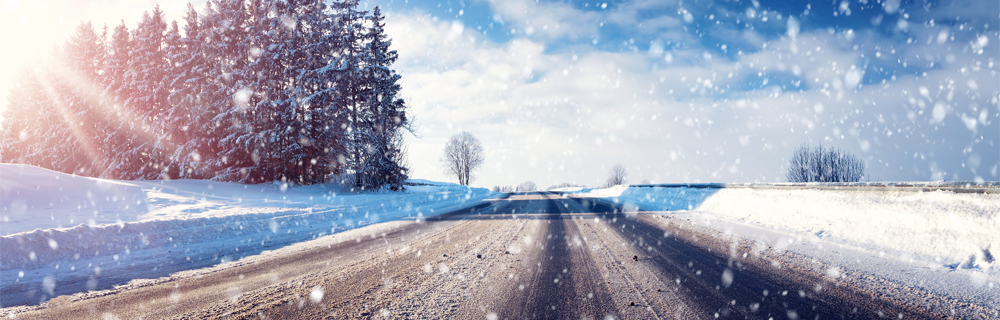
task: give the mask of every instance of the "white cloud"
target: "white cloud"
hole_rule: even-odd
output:
[[[953,175],[964,159],[929,158],[917,145],[941,152],[952,147],[927,135],[968,136],[971,121],[976,121],[975,130],[995,130],[998,126],[986,108],[995,90],[983,90],[983,83],[997,83],[985,67],[961,73],[959,65],[972,63],[972,52],[957,56],[957,61],[945,70],[929,71],[927,76],[900,75],[898,80],[884,84],[860,85],[865,77],[865,50],[855,51],[851,45],[878,42],[876,35],[861,33],[852,38],[843,33],[805,32],[771,41],[762,50],[731,60],[723,56],[703,59],[707,51],[694,46],[674,49],[661,55],[654,42],[649,52],[602,52],[548,53],[544,43],[519,37],[503,45],[477,39],[478,33],[465,33],[455,41],[445,42],[451,21],[432,22],[428,17],[395,15],[389,30],[402,57],[398,67],[404,78],[404,95],[418,120],[421,138],[411,140],[410,155],[414,176],[445,180],[437,161],[447,136],[467,129],[481,138],[487,149],[487,163],[475,185],[514,185],[528,179],[544,186],[565,182],[599,185],[611,164],[623,161],[635,181],[780,181],[786,155],[803,142],[844,148],[867,159],[874,179],[926,179],[946,173]],[[771,83],[758,90],[745,91],[740,87],[758,74],[798,74],[803,91]],[[937,89],[949,79],[962,79],[954,89]],[[666,53],[684,63],[662,64]],[[936,88],[921,97],[918,87]],[[912,49],[897,46],[897,57]],[[930,159],[937,162],[934,170],[927,169]],[[729,171],[738,161],[740,170]],[[981,160],[991,166],[995,159]],[[943,104],[935,114],[935,103]]]
[[[560,38],[565,37],[576,38],[596,34],[600,22],[597,13],[575,9],[571,5],[560,2],[538,2],[531,0],[491,0],[490,4],[503,21],[513,23],[518,27],[518,32],[524,32],[529,35],[538,36],[545,38]]]

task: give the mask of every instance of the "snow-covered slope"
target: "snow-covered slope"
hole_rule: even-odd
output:
[[[92,225],[139,220],[141,215],[149,210],[145,191],[137,183],[109,180],[95,179],[69,175],[32,166],[15,164],[0,164],[0,231],[0,235],[5,235],[42,228],[60,227],[88,223]]]
[[[51,287],[43,286],[37,301],[52,297],[58,285],[86,282],[86,289],[105,288],[139,278],[154,278],[178,271],[203,267],[237,259],[321,236],[380,222],[402,219],[418,219],[445,212],[498,195],[482,188],[470,188],[454,184],[417,180],[404,192],[380,192],[358,193],[333,185],[291,186],[277,184],[247,185],[197,180],[151,181],[118,181],[78,177],[31,166],[0,164],[0,249],[0,283],[4,286],[52,283]]]

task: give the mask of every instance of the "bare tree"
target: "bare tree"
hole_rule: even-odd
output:
[[[511,186],[495,186],[491,189],[494,193],[495,192],[509,193],[514,192],[514,188]]]
[[[585,187],[582,185],[580,185],[572,183],[562,183],[555,185],[551,186],[546,189],[544,189],[548,191],[561,188],[578,187]]]
[[[794,152],[790,160],[786,179],[790,182],[857,182],[864,176],[865,164],[861,159],[838,148],[832,148],[824,149],[822,145],[812,148],[804,144]]]
[[[611,170],[610,175],[606,183],[606,187],[612,187],[618,185],[624,184],[627,179],[627,172],[624,166],[620,163],[613,165]]]
[[[522,183],[517,186],[517,192],[528,192],[537,191],[537,187],[535,183],[531,181],[527,181]]]
[[[484,159],[483,148],[479,140],[470,133],[466,132],[462,132],[451,137],[445,147],[445,153],[441,160],[446,169],[446,172],[457,177],[461,185],[468,185],[473,178],[473,171],[482,165]]]

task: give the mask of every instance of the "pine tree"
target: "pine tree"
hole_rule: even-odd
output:
[[[304,19],[287,10],[295,7],[277,7],[275,2],[254,0],[249,3],[248,28],[252,30],[251,35],[245,38],[242,46],[250,48],[251,62],[245,67],[248,78],[246,94],[253,92],[246,103],[247,110],[239,114],[246,121],[244,135],[234,140],[254,151],[256,161],[251,170],[252,175],[263,181],[280,180],[300,182],[289,157],[302,152],[295,142],[293,131],[297,130],[295,106],[290,105],[285,86],[295,86],[295,79],[287,77],[286,70],[297,61],[284,50],[290,47],[297,20]],[[270,12],[281,13],[271,17]]]
[[[36,68],[26,68],[19,72],[16,78],[15,85],[10,91],[8,97],[8,105],[3,114],[4,121],[2,131],[0,131],[0,162],[5,162],[30,164],[48,168],[43,159],[45,149],[42,142],[46,136],[47,125],[51,123],[50,112],[51,108],[47,104],[46,94],[39,76],[40,70]]]
[[[362,44],[364,35],[363,19],[366,12],[357,11],[358,0],[345,0],[331,4],[334,13],[332,29],[336,31],[331,42],[335,44],[335,49],[338,57],[336,65],[337,94],[332,103],[339,108],[340,125],[342,130],[341,144],[342,156],[338,155],[338,160],[342,157],[347,172],[354,175],[354,181],[357,187],[371,187],[365,184],[366,178],[363,167],[371,147],[364,136],[362,127],[366,124],[361,118],[365,117],[362,102],[363,96],[361,65]]]
[[[152,12],[145,12],[133,35],[131,51],[132,60],[127,69],[125,80],[133,89],[125,101],[130,117],[134,122],[130,124],[132,139],[122,154],[123,158],[119,163],[119,167],[123,168],[127,179],[157,179],[160,175],[159,167],[165,164],[166,155],[160,152],[163,148],[157,148],[156,144],[159,136],[163,134],[165,109],[167,93],[164,83],[165,75],[163,68],[165,64],[165,53],[163,49],[166,27],[162,12],[157,4]]]
[[[209,40],[205,51],[210,67],[209,72],[215,79],[208,84],[202,94],[208,97],[209,108],[213,118],[209,123],[219,149],[219,157],[210,160],[205,164],[212,168],[218,168],[214,179],[247,183],[257,183],[267,181],[266,175],[259,170],[262,149],[268,146],[259,143],[254,126],[256,121],[248,120],[261,116],[248,107],[256,104],[257,96],[248,83],[249,48],[244,40],[247,34],[247,10],[243,0],[216,0],[211,3],[211,9],[207,8],[203,27]]]
[[[295,151],[287,163],[301,182],[313,183],[326,181],[330,174],[338,173],[341,167],[337,154],[343,154],[343,105],[337,104],[338,90],[343,87],[344,79],[339,64],[338,56],[345,44],[337,24],[336,4],[331,9],[322,1],[308,1],[297,6],[295,11],[300,18],[296,26],[294,35],[284,51],[287,61],[294,62],[286,66],[286,76],[294,83],[286,88],[285,100],[282,104],[287,110],[286,114],[295,114],[294,118],[285,119],[291,123],[293,138],[290,142]]]
[[[125,105],[126,99],[132,95],[133,88],[126,80],[127,69],[132,62],[130,53],[132,45],[130,32],[122,21],[120,25],[116,26],[109,43],[105,66],[105,71],[102,75],[102,84],[105,89],[101,96],[105,111],[110,119],[120,119],[124,121],[111,121],[108,126],[102,142],[105,157],[102,176],[108,178],[125,178],[127,174],[121,165],[128,160],[123,158],[123,154],[129,147],[129,142],[133,133],[131,129],[133,120]]]
[[[402,77],[389,67],[399,58],[397,52],[389,49],[391,43],[384,31],[384,19],[378,7],[374,7],[371,17],[367,17],[372,26],[365,35],[366,43],[362,57],[363,69],[360,83],[362,88],[361,125],[357,126],[368,152],[359,168],[364,177],[364,184],[375,188],[387,185],[394,190],[401,189],[407,177],[405,166],[402,165],[403,157],[401,129],[409,128],[409,121],[406,116],[404,100],[397,98],[400,88],[398,82]]]
[[[114,119],[105,113],[102,104],[100,78],[103,71],[106,54],[104,35],[97,35],[90,22],[81,23],[61,51],[61,56],[57,58],[58,63],[53,67],[57,79],[54,87],[58,87],[59,94],[63,103],[58,106],[63,119],[61,123],[70,130],[58,143],[64,169],[74,168],[71,172],[86,175],[99,175],[104,171],[103,166],[106,161],[106,149],[103,142],[109,119]]]
[[[167,57],[171,79],[168,84],[171,90],[167,100],[170,107],[165,119],[168,138],[175,143],[174,151],[167,157],[166,173],[169,178],[183,178],[204,179],[214,177],[213,169],[206,165],[218,151],[211,142],[214,132],[211,124],[212,112],[207,106],[211,103],[202,94],[209,81],[207,60],[204,54],[206,44],[198,13],[189,2],[185,17],[184,36],[174,40],[169,39],[181,36],[168,31]]]

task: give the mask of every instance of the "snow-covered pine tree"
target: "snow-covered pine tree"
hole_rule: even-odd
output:
[[[166,91],[164,87],[165,74],[163,68],[165,64],[164,39],[166,28],[162,12],[157,5],[152,12],[145,12],[139,24],[133,32],[130,54],[132,58],[125,74],[125,81],[132,89],[125,101],[130,136],[128,142],[123,147],[120,159],[117,164],[126,179],[156,179],[160,177],[159,167],[165,163],[165,154],[157,153],[156,142],[163,133],[166,98]]]
[[[225,127],[226,135],[219,140],[220,157],[227,163],[219,163],[221,170],[215,178],[226,181],[237,181],[248,183],[274,180],[273,155],[281,152],[282,148],[278,144],[274,144],[265,131],[273,121],[274,116],[270,100],[274,98],[274,87],[282,84],[273,76],[281,62],[270,52],[266,51],[275,37],[280,38],[281,30],[271,26],[276,18],[269,15],[274,10],[278,10],[273,2],[253,0],[243,5],[245,14],[242,19],[241,29],[247,32],[230,45],[242,51],[234,57],[247,62],[237,70],[232,70],[231,74],[237,76],[235,91],[227,99],[228,107],[223,108],[223,104],[219,104],[221,115],[216,117],[217,122],[232,124]]]
[[[248,36],[247,11],[244,0],[214,0],[206,10],[203,26],[203,30],[208,38],[205,53],[210,66],[209,73],[214,79],[208,83],[201,95],[209,97],[208,103],[214,117],[209,123],[213,134],[212,138],[219,151],[218,157],[211,158],[205,163],[211,168],[218,168],[213,179],[246,183],[256,183],[268,181],[265,174],[259,169],[261,155],[269,146],[259,144],[258,132],[255,128],[255,117],[267,116],[258,114],[251,108],[258,98],[249,82],[253,79],[248,66],[250,49],[244,39]]]
[[[410,123],[405,114],[405,102],[397,98],[400,88],[398,81],[402,78],[389,67],[399,58],[397,52],[389,49],[391,43],[384,31],[384,17],[377,6],[367,18],[372,26],[366,29],[364,49],[361,54],[362,69],[360,82],[363,92],[360,106],[362,116],[358,130],[367,152],[359,168],[363,184],[373,188],[387,186],[393,190],[401,189],[407,177],[407,168],[403,165],[402,130],[408,129]]]
[[[104,111],[101,93],[100,77],[104,70],[104,63],[107,52],[105,42],[106,28],[102,35],[98,35],[89,21],[79,25],[71,38],[66,42],[53,68],[64,104],[59,105],[63,123],[69,130],[68,134],[62,137],[58,147],[62,150],[61,155],[64,169],[74,168],[72,173],[90,176],[96,176],[103,173],[107,149],[103,144],[109,120],[118,121]]]
[[[336,65],[337,95],[332,103],[341,111],[341,127],[344,136],[340,139],[342,146],[342,157],[347,173],[354,175],[354,181],[357,187],[364,188],[372,187],[365,184],[366,179],[363,167],[371,147],[364,136],[363,132],[370,131],[362,128],[365,124],[365,110],[362,110],[363,86],[361,73],[364,36],[364,21],[366,12],[357,11],[358,0],[344,0],[332,2],[331,6],[334,16],[332,28],[335,32],[336,37],[330,40],[335,44],[336,53],[339,57]],[[342,158],[339,154],[338,160]]]
[[[157,155],[156,160],[160,161],[152,169],[146,168],[151,179],[154,174],[156,179],[167,179],[179,177],[178,168],[174,164],[172,157],[180,144],[184,141],[175,136],[177,124],[171,116],[177,108],[170,100],[170,96],[178,90],[173,87],[174,79],[178,73],[183,73],[179,66],[179,62],[172,59],[180,55],[178,51],[183,50],[181,44],[182,38],[177,21],[172,21],[170,26],[164,34],[162,51],[163,55],[163,63],[161,67],[163,78],[159,82],[166,94],[163,98],[162,105],[156,116],[158,121],[154,121],[158,134],[155,135],[151,153]]]
[[[123,21],[115,28],[109,43],[105,66],[105,71],[101,76],[101,80],[104,91],[101,98],[110,119],[125,119],[129,121],[110,121],[103,136],[104,160],[102,177],[109,178],[122,178],[127,177],[121,165],[126,161],[122,157],[123,152],[127,151],[132,134],[130,114],[125,106],[126,99],[130,96],[133,89],[126,80],[127,69],[132,61],[130,53],[132,45],[130,32]]]
[[[343,122],[342,105],[337,104],[338,90],[342,85],[344,79],[340,71],[338,55],[344,44],[341,30],[337,28],[338,9],[336,2],[333,7],[328,7],[324,1],[311,0],[300,3],[292,8],[294,13],[299,19],[295,25],[294,34],[284,51],[287,61],[293,62],[286,66],[286,76],[289,80],[285,96],[286,100],[281,103],[287,110],[285,114],[295,114],[295,118],[289,118],[292,138],[290,142],[297,145],[288,165],[293,167],[301,182],[309,183],[325,182],[330,174],[339,173],[341,165],[336,155],[343,154]]]
[[[47,99],[40,68],[36,66],[32,68],[26,68],[20,71],[8,96],[8,107],[4,109],[2,130],[0,130],[0,162],[22,163],[51,168],[45,161],[44,157],[47,149],[43,143],[47,134],[48,127],[54,119]]]
[[[257,53],[247,69],[255,77],[249,84],[262,99],[255,99],[250,106],[253,110],[253,131],[258,138],[246,141],[267,146],[257,153],[260,157],[256,170],[264,180],[289,181],[299,183],[303,182],[300,170],[302,164],[298,156],[305,152],[298,142],[300,125],[303,116],[286,88],[297,86],[295,65],[299,63],[294,33],[301,21],[309,19],[298,14],[294,5],[277,7],[278,2],[255,0],[250,3],[252,21],[250,29],[257,31],[245,39],[246,45]],[[280,12],[280,15],[269,16],[268,11]]]
[[[169,109],[165,121],[170,139],[175,142],[175,147],[167,158],[166,173],[169,178],[179,178],[207,179],[214,176],[214,170],[205,164],[218,153],[213,140],[214,129],[211,120],[213,113],[211,109],[207,108],[210,104],[203,92],[210,79],[207,72],[209,67],[204,53],[206,45],[198,13],[189,2],[184,18],[184,36],[178,39],[176,44],[167,46],[170,81],[171,92],[167,98]],[[168,35],[168,44],[173,36],[171,31]]]

